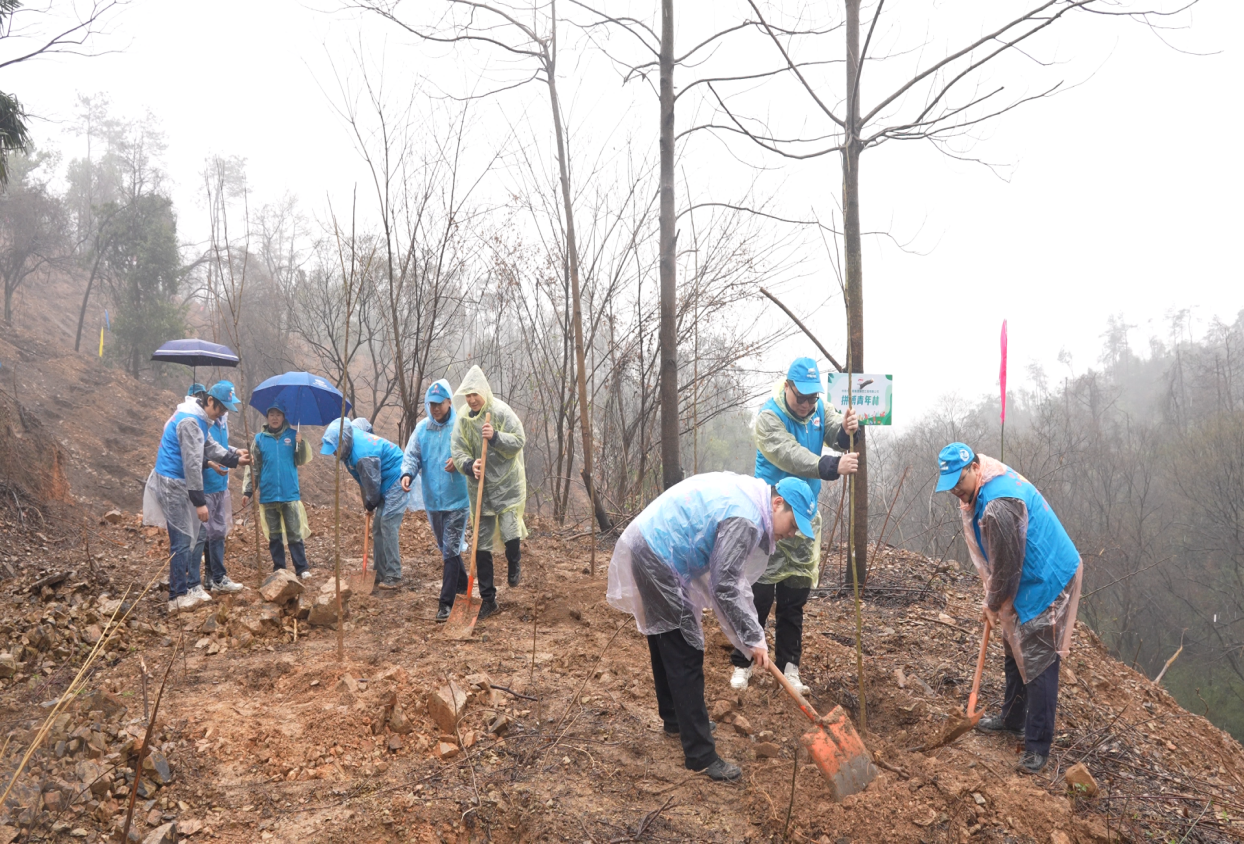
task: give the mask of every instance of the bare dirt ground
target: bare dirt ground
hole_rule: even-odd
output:
[[[602,545],[592,577],[586,539],[565,536],[534,518],[520,587],[499,589],[502,612],[481,624],[470,642],[446,641],[434,621],[441,564],[422,513],[409,513],[402,531],[405,589],[352,598],[340,661],[335,629],[308,626],[260,599],[254,587],[270,566],[264,549],[257,569],[250,524],[235,529],[227,554],[230,574],[251,588],[180,617],[168,617],[158,580],[165,572],[166,540],[135,517],[162,422],[178,400],[64,349],[63,329],[50,314],[35,330],[5,331],[0,349],[0,578],[0,782],[14,785],[0,810],[0,844],[12,841],[117,841],[130,796],[137,794],[131,839],[239,842],[620,842],[639,841],[986,842],[1227,841],[1244,839],[1244,752],[1234,740],[1120,663],[1082,625],[1063,671],[1057,739],[1050,767],[1036,778],[1015,774],[1016,745],[1004,737],[969,734],[948,748],[916,752],[965,703],[979,640],[976,576],[889,548],[877,560],[863,608],[868,727],[863,736],[883,770],[866,792],[835,805],[818,771],[796,747],[808,724],[773,682],[758,680],[743,694],[730,691],[728,653],[715,635],[706,654],[707,698],[716,718],[719,751],[745,769],[741,783],[722,786],[683,769],[679,746],[661,734],[645,643],[630,620],[603,602],[609,549]],[[860,722],[851,596],[823,588],[808,605],[802,674],[820,711],[841,703]],[[333,544],[331,463],[317,459],[304,474],[311,523],[312,595],[329,579]],[[452,731],[438,725],[427,701],[451,681],[470,696]],[[360,556],[362,519],[352,483],[343,485],[343,557]],[[992,645],[982,697],[995,708],[1002,694],[1001,650]],[[165,672],[169,676],[148,746],[156,751],[135,777],[135,760]],[[1101,788],[1095,797],[1068,788],[1063,776],[1077,761],[1085,764]],[[87,662],[79,694],[38,734],[57,701]],[[123,511],[115,525],[100,519],[113,506]]]

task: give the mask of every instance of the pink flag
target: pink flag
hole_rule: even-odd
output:
[[[1001,423],[1005,424],[1006,408],[1007,359],[1007,322],[1004,318],[1001,331],[1001,361],[1000,370],[1001,406]]]

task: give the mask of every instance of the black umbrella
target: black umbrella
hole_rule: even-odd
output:
[[[238,356],[226,346],[194,338],[169,341],[158,348],[152,356],[150,360],[182,364],[192,368],[192,380],[197,381],[197,375],[194,371],[197,366],[213,366],[236,367],[239,362]]]

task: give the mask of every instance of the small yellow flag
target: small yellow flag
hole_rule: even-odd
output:
[[[102,358],[104,349],[104,329],[101,325],[100,339],[99,352],[99,357]]]

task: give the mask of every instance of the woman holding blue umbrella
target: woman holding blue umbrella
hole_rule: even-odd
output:
[[[247,506],[253,496],[262,502],[262,519],[260,523],[267,537],[275,571],[286,567],[284,545],[288,544],[296,575],[304,580],[311,575],[305,552],[305,539],[309,532],[306,514],[301,501],[298,468],[312,460],[311,448],[288,423],[283,400],[277,398],[266,411],[267,425],[255,435],[251,448],[254,472],[246,471],[243,483],[243,506]],[[257,495],[252,479],[257,476],[259,480]]]

